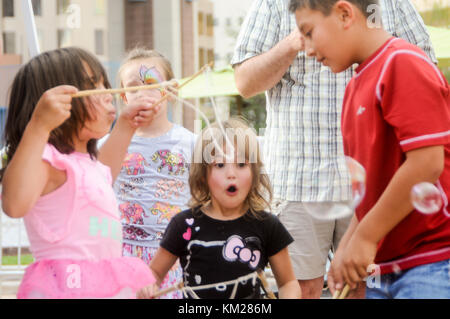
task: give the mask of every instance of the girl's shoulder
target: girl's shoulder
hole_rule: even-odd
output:
[[[246,217],[247,217],[253,221],[255,221],[255,220],[263,223],[267,223],[276,222],[278,219],[279,218],[275,215],[271,213],[264,211],[258,211],[253,213],[249,211],[248,211],[246,215]]]
[[[172,138],[174,137],[177,138],[186,140],[191,141],[196,139],[197,135],[192,132],[184,127],[180,125],[176,124],[174,124]]]
[[[64,154],[59,151],[55,146],[49,143],[47,143],[45,147],[42,155],[42,159],[47,162],[52,166],[60,170],[65,170],[67,167],[73,160],[72,156],[68,154]]]
[[[189,208],[180,212],[175,215],[172,219],[175,219],[176,221],[180,221],[182,220],[198,218],[200,213],[201,214],[202,214],[199,209],[199,207],[194,207],[196,208]]]

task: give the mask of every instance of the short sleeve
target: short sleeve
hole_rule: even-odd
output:
[[[403,151],[406,152],[410,150],[433,145],[444,145],[450,143],[450,105],[449,86],[442,73],[424,56],[417,52],[403,49],[392,54],[386,62],[377,87],[377,97],[380,102],[384,118],[394,129],[397,138]]]
[[[46,144],[42,157],[42,159],[50,164],[50,165],[59,170],[66,170],[68,163],[67,155],[60,153],[54,146],[50,144]]]
[[[181,229],[177,221],[182,214],[180,213],[173,218],[172,218],[167,227],[164,233],[164,235],[160,243],[160,247],[165,249],[174,255],[180,257],[185,253],[187,241],[183,238],[183,234],[188,229]]]
[[[242,26],[237,40],[233,58],[231,62],[233,66],[241,63],[248,59],[270,50],[278,41],[278,37],[280,25],[280,16],[276,6],[276,1],[268,0],[254,0]]]
[[[270,213],[267,221],[268,233],[268,238],[266,252],[267,250],[267,256],[270,257],[276,254],[293,242],[294,240],[282,223],[279,221],[278,217]]]

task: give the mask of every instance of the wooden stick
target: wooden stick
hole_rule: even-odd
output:
[[[125,88],[113,89],[107,89],[99,90],[97,89],[80,91],[74,94],[72,94],[72,98],[76,98],[102,94],[120,94],[128,92],[134,92],[142,90],[146,90],[159,88],[163,88],[169,86],[174,86],[178,83],[174,80],[166,81],[161,83],[150,85],[146,85],[130,87]],[[212,66],[212,62],[204,66],[200,70],[181,85],[178,87],[180,88],[184,86],[205,71],[206,68]],[[164,99],[160,101],[155,104],[156,105],[168,98],[164,97]]]
[[[345,299],[347,296],[350,290],[350,286],[347,284],[344,288],[339,297],[339,299]]]
[[[340,295],[341,291],[340,290],[336,290],[334,294],[333,295],[332,299],[338,299]]]
[[[198,72],[193,75],[187,80],[184,83],[177,87],[178,90],[185,86],[187,84],[200,75],[209,67],[211,67],[213,62],[210,62],[210,63],[202,67]],[[153,104],[153,108],[154,107],[158,105],[169,98],[170,98],[170,94],[167,94],[164,96],[159,100]]]
[[[342,291],[342,293],[340,290],[336,290],[332,298],[333,299],[345,299],[347,296],[350,290],[350,287],[347,283]]]
[[[123,93],[136,91],[153,89],[165,87],[171,85],[175,85],[176,81],[166,81],[161,83],[150,85],[146,85],[131,87],[115,89],[105,89],[101,90],[97,89],[80,91],[74,94],[72,94],[72,98],[87,97],[87,96],[103,94],[119,94]]]
[[[176,284],[175,285],[162,290],[159,290],[153,297],[153,298],[157,298],[173,291],[179,290],[183,288],[184,287],[184,283],[182,282],[180,282]]]
[[[257,271],[258,275],[258,276],[263,286],[263,287],[267,294],[269,298],[270,299],[277,299],[273,292],[271,290],[269,286],[268,282],[264,273],[261,269]]]

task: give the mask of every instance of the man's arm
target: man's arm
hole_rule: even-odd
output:
[[[303,50],[303,39],[297,27],[294,31],[268,51],[260,55],[251,58],[238,65],[235,66],[235,78],[237,89],[244,98],[252,97],[273,87],[279,82],[297,56],[299,51]]]
[[[396,0],[385,0],[388,1],[394,1],[395,5],[395,11],[393,15],[395,22],[394,36],[402,38],[411,43],[421,48],[427,55],[431,59],[433,63],[437,64],[437,61],[430,37],[422,18],[411,2],[410,0],[404,0],[400,1]]]

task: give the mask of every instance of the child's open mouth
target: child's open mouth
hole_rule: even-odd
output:
[[[234,185],[232,185],[227,188],[227,193],[231,195],[234,195],[237,191],[237,187]]]

